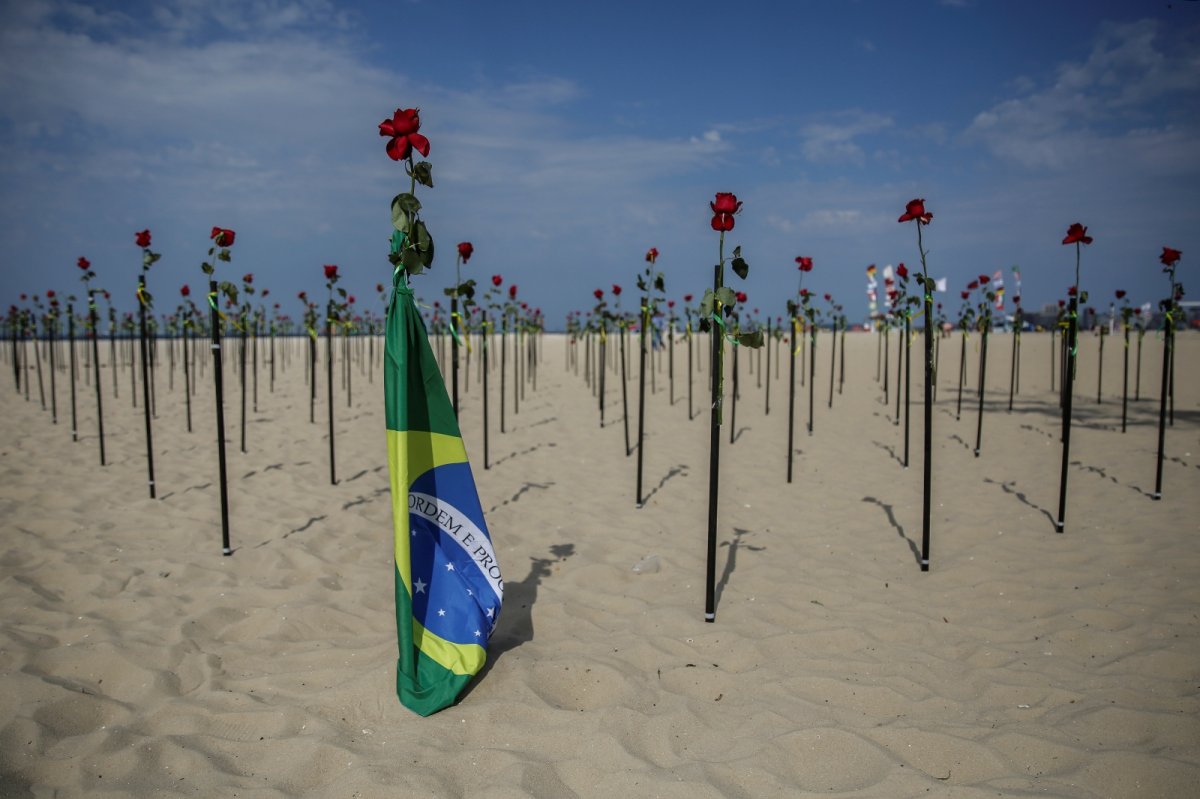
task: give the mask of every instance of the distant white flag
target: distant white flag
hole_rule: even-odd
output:
[[[892,265],[889,264],[884,266],[883,274],[885,280],[892,280],[894,276],[894,271]]]
[[[935,280],[935,287],[937,292],[946,292],[948,289],[948,278],[941,278]]]

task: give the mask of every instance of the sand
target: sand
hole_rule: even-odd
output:
[[[489,469],[484,470],[477,350],[462,403],[463,432],[508,588],[486,669],[457,705],[422,720],[395,699],[390,504],[383,435],[382,380],[354,367],[352,408],[339,385],[335,399],[338,484],[330,484],[324,380],[311,424],[300,339],[281,358],[274,393],[261,365],[258,410],[249,412],[246,453],[239,452],[239,397],[233,369],[226,372],[232,557],[221,556],[211,365],[193,401],[194,433],[186,432],[181,371],[170,390],[165,345],[156,384],[155,459],[158,499],[148,499],[143,418],[123,368],[114,399],[109,367],[102,369],[108,466],[99,466],[93,387],[79,384],[80,442],[72,442],[65,371],[58,374],[58,425],[40,405],[35,374],[30,400],[13,390],[11,362],[0,371],[0,795],[7,797],[701,797],[924,796],[1184,797],[1200,786],[1200,384],[1200,338],[1180,338],[1174,428],[1168,428],[1163,500],[1153,502],[1161,342],[1146,336],[1140,402],[1130,402],[1128,433],[1120,433],[1121,351],[1118,338],[1106,341],[1102,403],[1096,403],[1096,337],[1082,340],[1065,533],[1054,533],[1061,448],[1047,334],[1024,336],[1020,393],[1008,414],[1010,335],[992,336],[981,454],[974,456],[977,395],[970,389],[955,421],[959,338],[944,340],[934,423],[932,570],[921,573],[915,553],[921,537],[921,377],[914,369],[910,468],[902,469],[903,435],[876,379],[876,338],[848,335],[844,390],[829,409],[828,336],[819,341],[814,433],[807,435],[808,389],[797,386],[794,482],[786,483],[788,362],[771,378],[769,416],[759,372],[742,359],[733,446],[722,429],[717,622],[703,622],[709,439],[703,373],[695,379],[695,419],[688,420],[685,349],[676,349],[676,403],[670,405],[665,359],[646,407],[645,508],[635,508],[636,456],[626,457],[619,381],[609,373],[604,428],[584,372],[565,369],[564,336],[546,336],[537,380],[499,434],[498,396],[493,392]],[[978,340],[968,342],[969,385],[974,388]]]

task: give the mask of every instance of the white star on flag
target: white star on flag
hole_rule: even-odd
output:
[[[413,583],[415,593],[425,593],[425,590],[428,584],[424,582],[419,578]]]
[[[446,565],[447,571],[454,571],[454,567],[453,563],[447,563]]]
[[[443,609],[439,609],[437,614],[441,617],[443,617],[446,615],[446,611]]]

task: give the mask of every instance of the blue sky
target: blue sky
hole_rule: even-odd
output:
[[[670,298],[704,291],[718,248],[707,205],[717,191],[732,191],[746,204],[730,237],[750,262],[749,305],[779,315],[797,287],[796,255],[815,258],[806,286],[835,296],[855,319],[866,314],[865,266],[918,262],[914,226],[895,223],[907,200],[922,196],[935,216],[925,235],[932,276],[949,278],[952,309],[968,279],[1000,269],[1020,265],[1026,308],[1061,298],[1073,279],[1074,249],[1058,244],[1072,221],[1088,225],[1096,243],[1084,251],[1084,286],[1100,308],[1121,287],[1139,304],[1167,292],[1156,260],[1164,244],[1184,251],[1180,275],[1188,284],[1200,243],[1200,2],[938,2],[506,2],[324,2],[320,0],[182,0],[155,3],[0,2],[0,302],[15,303],[18,294],[78,290],[77,257],[90,258],[102,285],[130,310],[140,259],[132,234],[148,226],[163,257],[148,278],[160,311],[176,304],[180,285],[197,287],[212,225],[237,230],[233,264],[219,267],[228,280],[250,271],[295,316],[298,290],[323,293],[322,264],[338,263],[360,305],[380,309],[374,285],[388,280],[389,201],[408,181],[387,155],[376,125],[398,107],[420,107],[437,188],[418,192],[441,255],[415,289],[430,301],[453,282],[454,243],[470,239],[477,251],[463,274],[485,281],[498,272],[558,328],[567,311],[592,306],[592,289],[632,285],[649,247],[657,247]]]

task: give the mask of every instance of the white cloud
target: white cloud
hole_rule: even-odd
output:
[[[801,150],[804,157],[811,162],[821,164],[849,163],[861,165],[865,162],[864,151],[856,139],[890,128],[894,121],[889,117],[881,114],[856,110],[835,113],[826,120],[807,124],[801,131],[802,140]]]
[[[1158,23],[1146,20],[1131,24],[1104,27],[1086,61],[1061,64],[1051,85],[1036,91],[1028,79],[1018,79],[1018,96],[999,103],[977,114],[966,132],[965,140],[981,142],[998,157],[1031,169],[1075,170],[1098,162],[1121,163],[1138,168],[1150,167],[1162,161],[1162,152],[1143,149],[1146,142],[1155,140],[1170,149],[1176,169],[1194,169],[1200,166],[1200,155],[1194,123],[1185,130],[1163,122],[1164,113],[1174,102],[1193,104],[1200,89],[1200,58],[1192,51],[1171,55],[1157,48]]]

